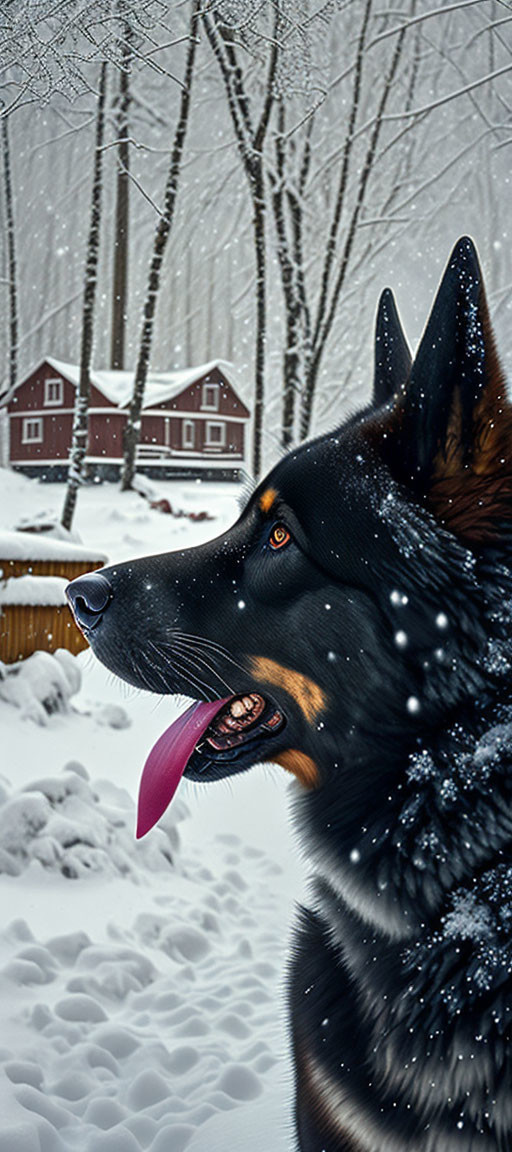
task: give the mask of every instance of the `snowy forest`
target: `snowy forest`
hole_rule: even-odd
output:
[[[430,600],[414,566],[423,546],[410,506],[392,541],[404,564],[395,582],[366,594],[361,615],[336,616],[334,597],[324,592],[324,554],[310,543],[316,571],[310,585],[297,578],[297,599],[321,605],[322,627],[283,611],[288,586],[279,579],[277,609],[263,576],[253,599],[230,578],[225,679],[213,669],[223,648],[195,620],[182,634],[154,591],[180,582],[149,578],[145,565],[165,551],[178,554],[189,593],[188,549],[225,549],[204,596],[194,583],[198,619],[213,587],[216,628],[226,564],[233,562],[228,529],[280,506],[274,487],[253,488],[290,448],[333,429],[372,395],[376,309],[384,287],[392,288],[411,350],[416,350],[443,270],[458,237],[471,236],[479,252],[499,354],[509,379],[512,357],[511,174],[512,148],[512,6],[509,0],[0,0],[0,734],[0,1152],[297,1152],[287,985],[299,902],[310,900],[308,868],[291,817],[310,760],[295,749],[209,784],[184,776],[170,808],[137,840],[136,801],[141,775],[165,736],[194,707],[230,704],[236,751],[255,698],[236,698],[230,681],[242,671],[241,619],[251,622],[258,641],[271,620],[271,647],[285,637],[301,654],[320,653],[329,693],[341,668],[356,701],[355,661],[369,654],[363,688],[381,708],[399,681],[372,659],[379,595],[387,628],[382,650],[405,663],[435,629],[434,659],[421,659],[420,675],[446,675],[440,699],[453,682],[475,692],[483,668],[510,680],[510,648],[476,656],[482,628],[472,629],[473,556],[443,529],[438,579]],[[152,474],[137,467],[149,378],[221,363],[233,387],[244,460],[237,475]],[[112,660],[135,646],[152,598],[158,610],[152,653],[133,680],[100,660],[87,640],[110,600],[104,595],[90,629],[75,627],[65,594],[70,580],[102,581],[118,567],[130,587],[133,562],[145,576]],[[450,821],[464,766],[503,800],[492,773],[511,732],[508,705],[469,757],[450,712],[461,754],[449,779],[415,737],[415,759],[398,788],[440,788]],[[125,371],[116,477],[84,472],[96,381]],[[9,453],[8,419],[25,429],[31,452],[42,450],[35,425],[58,423],[58,403],[68,424],[59,477],[25,471]],[[310,666],[269,660],[277,696],[296,693],[314,740],[331,736]],[[472,890],[445,920],[443,943],[464,953],[489,925]],[[488,603],[494,638],[512,619],[503,567]],[[471,676],[443,658],[461,621],[471,639]],[[404,506],[379,494],[379,525],[368,533],[370,557]],[[215,422],[200,375],[196,410],[168,411],[190,429]],[[261,570],[293,537],[279,520],[258,544]],[[410,683],[390,713],[412,726],[422,720],[418,689]],[[464,596],[457,621],[441,594],[463,554]],[[37,396],[29,374],[47,360],[76,374],[42,381]],[[397,845],[414,843],[404,793]],[[328,495],[342,524],[344,469]],[[262,724],[283,720],[257,690]],[[357,844],[340,863],[339,876],[361,862]],[[437,852],[437,837],[429,834],[413,862]],[[26,410],[6,411],[21,387],[29,393]],[[94,401],[108,425],[118,398]],[[356,658],[333,651],[343,628]],[[175,663],[194,697],[176,696]],[[358,567],[343,591],[367,589]],[[369,722],[383,749],[394,733]],[[374,715],[357,696],[358,724]],[[510,944],[510,887],[502,910]],[[359,520],[343,553],[358,550]],[[501,1085],[509,1123],[511,1094],[503,1074]],[[382,789],[380,761],[367,793]],[[458,1121],[454,1149],[469,1148]],[[482,809],[482,845],[493,841]],[[468,784],[464,817],[477,806]],[[464,1091],[469,1059],[455,1073]],[[380,894],[388,882],[369,864]],[[322,1044],[331,1012],[319,1015]],[[467,826],[453,814],[453,825],[468,840]],[[434,554],[428,537],[424,569]]]
[[[166,4],[158,0],[81,3],[2,5],[3,315],[1,359],[4,389],[46,353],[69,361],[135,369],[140,391],[148,367],[165,371],[221,357],[234,363],[255,420],[251,467],[256,474],[285,447],[329,426],[369,392],[372,367],[371,329],[379,291],[388,283],[395,291],[409,340],[415,346],[438,273],[455,238],[464,231],[474,237],[488,272],[490,302],[504,356],[510,353],[510,279],[507,256],[510,150],[510,12],[502,0],[461,0],[436,6],[412,0],[401,7],[358,0],[321,3],[281,0]]]

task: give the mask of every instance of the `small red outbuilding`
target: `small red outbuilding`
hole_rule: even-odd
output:
[[[251,414],[233,387],[233,368],[225,361],[214,361],[197,367],[166,373],[150,373],[146,386],[137,463],[138,470],[161,477],[208,477],[236,479],[244,468],[245,452],[245,428]],[[71,442],[75,395],[79,377],[79,367],[48,356],[16,386],[8,399],[9,441],[9,458],[11,466],[30,475],[60,480],[65,475]],[[122,458],[123,431],[133,387],[133,372],[118,370],[92,370],[87,465],[90,472],[110,478],[118,477]]]

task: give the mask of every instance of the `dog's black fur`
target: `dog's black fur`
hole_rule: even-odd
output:
[[[512,773],[511,629],[512,413],[495,352],[478,262],[472,242],[463,238],[454,249],[413,365],[390,292],[383,293],[378,314],[373,405],[339,429],[289,453],[257,488],[235,526],[216,541],[186,551],[148,558],[103,570],[112,590],[108,608],[89,634],[94,651],[109,668],[138,687],[208,699],[252,690],[277,706],[284,722],[277,733],[205,759],[195,752],[186,772],[191,779],[212,780],[272,759],[295,773],[294,815],[314,871],[310,910],[302,910],[291,965],[290,1002],[297,1075],[297,1135],[301,1152],[503,1152],[512,1148]]]

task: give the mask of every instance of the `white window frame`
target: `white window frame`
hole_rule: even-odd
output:
[[[192,420],[184,419],[182,426],[182,449],[195,450],[195,425]]]
[[[64,398],[63,380],[59,377],[55,378],[48,378],[45,380],[44,403],[44,407],[55,406],[62,406]],[[58,399],[50,399],[50,385],[55,385],[59,385],[58,392]]]
[[[219,411],[219,386],[217,383],[205,382],[202,387],[202,409],[210,411]],[[214,399],[213,403],[207,403],[207,390],[213,390],[214,394]]]
[[[206,421],[206,428],[205,447],[214,448],[224,448],[226,440],[226,426],[224,422],[220,422]],[[218,440],[211,440],[211,429],[214,428],[220,428],[221,432],[221,438]]]
[[[33,417],[27,416],[23,418],[22,431],[22,444],[28,444],[43,443],[43,421],[42,417]],[[28,434],[28,428],[30,424],[37,425],[37,435],[32,436]]]

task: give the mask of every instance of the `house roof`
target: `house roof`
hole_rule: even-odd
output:
[[[170,372],[149,372],[146,384],[143,408],[150,408],[163,403],[177,396],[187,387],[205,376],[214,369],[218,369],[230,385],[236,390],[234,369],[230,362],[219,359],[200,365]],[[90,382],[112,403],[121,408],[128,404],[132,396],[134,375],[133,370],[102,370],[90,369]],[[46,363],[76,387],[79,382],[80,366],[49,357],[44,357],[42,361],[14,387],[18,388],[34,371]]]

